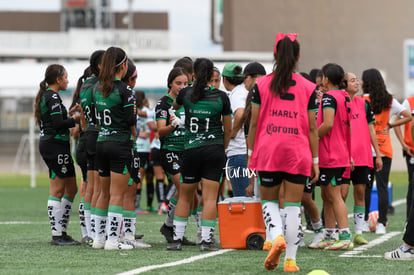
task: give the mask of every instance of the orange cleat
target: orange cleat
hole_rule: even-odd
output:
[[[274,241],[272,245],[272,248],[269,253],[265,260],[264,264],[266,269],[268,270],[272,270],[276,268],[278,264],[280,259],[281,253],[285,251],[286,247],[286,242],[284,239],[283,235],[279,235]]]

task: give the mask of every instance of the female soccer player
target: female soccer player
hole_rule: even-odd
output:
[[[298,41],[296,40],[297,34],[287,34],[277,33],[274,51],[275,68],[272,73],[258,79],[253,94],[250,126],[248,140],[248,156],[251,156],[249,168],[258,172],[258,177],[262,202],[263,216],[267,230],[273,243],[272,247],[264,263],[266,269],[272,270],[277,267],[282,252],[286,250],[284,271],[289,272],[300,271],[296,263],[296,254],[299,241],[300,205],[304,186],[313,173],[312,183],[316,181],[319,175],[318,160],[318,148],[314,106],[316,97],[314,93],[315,85],[298,74],[293,73],[299,58],[300,48]],[[282,223],[279,211],[279,191],[282,185],[284,189],[284,205],[286,216],[286,242],[283,234]]]
[[[67,72],[63,66],[58,64],[52,64],[47,67],[44,80],[40,81],[40,88],[37,94],[35,102],[35,118],[40,128],[40,135],[39,150],[42,157],[49,169],[50,187],[48,202],[48,212],[52,234],[51,245],[76,245],[80,243],[72,239],[67,233],[67,229],[71,212],[72,203],[77,192],[75,172],[73,161],[71,156],[69,140],[69,128],[75,127],[75,124],[80,122],[81,115],[75,114],[68,118],[68,113],[59,95],[59,91],[63,91],[67,89],[68,83],[68,76]],[[71,111],[77,110],[81,111],[80,105],[76,105]]]
[[[220,182],[225,164],[225,155],[224,151],[228,144],[231,132],[231,110],[229,100],[225,93],[208,85],[213,71],[213,63],[207,58],[198,58],[194,63],[195,79],[194,86],[182,89],[174,102],[174,109],[179,110],[183,105],[185,110],[185,134],[184,145],[185,153],[181,173],[180,194],[174,216],[174,242],[166,247],[170,250],[181,250],[182,243],[194,197],[194,193],[200,180],[202,181],[202,199],[204,204],[201,218],[202,238],[200,251],[209,251],[218,250],[213,245],[212,240],[215,228],[217,212],[217,199]]]

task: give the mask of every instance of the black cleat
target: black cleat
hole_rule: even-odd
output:
[[[71,243],[71,245],[80,245],[81,243],[75,240],[69,235],[68,236],[66,232],[62,232],[62,240],[64,240],[66,242]]]
[[[51,241],[50,243],[51,245],[62,246],[69,246],[81,244],[78,242],[77,242],[78,244],[75,243],[67,240],[68,239],[65,239],[61,236],[53,236]]]
[[[200,251],[216,251],[220,250],[212,243],[214,242],[210,242],[202,241],[200,245]]]
[[[160,231],[165,238],[168,243],[172,243],[174,242],[173,235],[173,227],[170,227],[168,226],[164,223],[160,229]]]
[[[182,244],[182,245],[187,246],[195,246],[196,244],[196,243],[189,240],[185,237],[183,237]]]
[[[182,249],[182,242],[181,240],[177,240],[172,242],[167,245],[167,250],[174,251],[181,251]]]

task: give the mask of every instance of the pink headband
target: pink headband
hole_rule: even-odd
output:
[[[136,76],[137,76],[137,69],[136,69],[131,77],[132,78]]]
[[[277,53],[277,46],[279,42],[280,41],[286,37],[287,37],[293,42],[295,41],[298,35],[299,34],[295,33],[284,34],[280,32],[276,34],[276,39],[274,49],[274,53]]]

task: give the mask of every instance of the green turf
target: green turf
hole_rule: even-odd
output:
[[[202,255],[197,247],[184,247],[182,252],[165,251],[166,243],[158,231],[166,216],[157,214],[137,215],[137,233],[145,233],[144,240],[152,245],[151,249],[126,251],[114,251],[94,250],[83,246],[71,247],[56,247],[49,245],[50,233],[46,208],[48,193],[48,182],[47,175],[38,175],[37,180],[37,187],[31,190],[29,177],[24,175],[0,174],[0,274],[114,274],[141,267],[179,261],[193,256]],[[301,269],[297,274],[305,274],[315,269],[322,269],[332,274],[414,274],[414,262],[398,262],[386,261],[382,257],[350,258],[338,257],[345,251],[316,251],[305,248],[299,248],[296,262]],[[268,252],[260,251],[235,250],[224,254],[177,266],[152,270],[146,274],[256,274],[267,273],[262,264]],[[391,180],[393,184],[393,201],[404,198],[407,190],[407,176],[405,172],[391,173]],[[360,254],[362,256],[382,256],[384,252],[395,248],[401,244],[402,232],[391,239]],[[395,208],[396,212],[393,216],[389,216],[389,226],[386,232],[397,231],[402,231],[405,215],[405,203]],[[68,233],[79,239],[80,233],[78,211],[74,208]],[[186,234],[190,240],[195,240],[196,227],[192,218]],[[368,232],[365,236],[370,240],[375,240],[378,236]],[[308,244],[312,238],[312,234],[305,233],[305,239]],[[348,210],[352,210],[352,199],[347,199]],[[30,222],[30,224],[6,224],[6,222]],[[283,267],[279,266],[274,272],[279,273],[283,272]],[[320,206],[321,198],[317,197],[316,201]],[[350,218],[350,225],[353,229],[353,220]],[[78,196],[73,204],[78,205]],[[145,200],[142,200],[141,207],[145,206]]]

